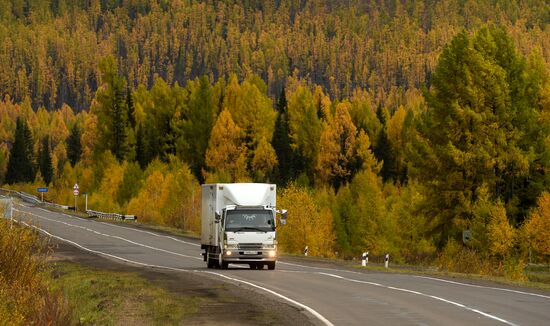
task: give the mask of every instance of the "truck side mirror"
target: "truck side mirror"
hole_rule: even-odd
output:
[[[217,210],[215,213],[215,223],[219,223],[221,219],[221,215]]]

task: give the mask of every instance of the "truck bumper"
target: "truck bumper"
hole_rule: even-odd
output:
[[[246,264],[253,262],[273,262],[277,260],[277,254],[275,250],[267,250],[249,251],[245,251],[238,249],[230,250],[224,250],[223,255],[223,259],[225,262],[237,264],[241,263]]]

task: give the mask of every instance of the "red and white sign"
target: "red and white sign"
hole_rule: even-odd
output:
[[[74,187],[73,188],[73,192],[74,196],[78,196],[79,194],[79,188],[78,184],[75,183]]]

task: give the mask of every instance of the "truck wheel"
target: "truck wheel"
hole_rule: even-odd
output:
[[[207,268],[211,269],[214,268],[214,264],[212,259],[208,258],[207,261]]]
[[[274,270],[275,268],[275,262],[268,262],[267,265],[269,270]]]
[[[230,263],[226,262],[222,262],[221,265],[221,269],[225,270],[228,269],[228,264]]]
[[[252,263],[250,264],[249,265],[250,269],[253,269],[251,270],[256,269],[256,265]]]

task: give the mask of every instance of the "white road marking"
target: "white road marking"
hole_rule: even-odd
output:
[[[42,232],[51,237],[71,244],[86,251],[116,259],[137,265],[182,272],[191,272],[209,274],[214,275],[237,282],[259,289],[282,299],[294,305],[304,309],[320,320],[324,324],[328,326],[334,326],[331,322],[315,310],[310,307],[274,291],[247,281],[229,277],[219,273],[197,270],[188,270],[166,266],[142,263],[99,251],[90,249],[70,240],[54,235],[40,228],[33,225],[30,225],[22,221],[16,221],[30,227],[34,228]]]
[[[99,221],[97,222],[103,224],[110,226],[114,226],[114,227],[126,229],[131,230],[137,232],[149,234],[158,237],[170,239],[175,241],[178,242],[194,246],[200,247],[200,245],[198,244],[182,240],[169,236],[162,235],[147,231],[137,229],[133,228],[125,227],[113,224],[112,224]]]
[[[79,228],[84,230],[101,236],[113,238],[117,239],[139,246],[144,247],[149,249],[166,253],[186,258],[201,260],[204,259],[198,257],[186,255],[159,248],[154,247],[143,244],[121,237],[102,233],[86,227],[60,221],[44,217],[36,214],[15,209],[15,211],[20,212],[34,216],[38,218],[47,220],[52,222],[57,223],[63,224],[71,227]]]
[[[470,284],[453,281],[441,279],[433,277],[422,276],[416,275],[409,275],[413,277],[431,280],[465,286],[495,290],[520,294],[534,296],[543,298],[550,299],[550,296],[522,291],[503,288],[496,287],[484,286]],[[283,264],[297,267],[308,268],[318,270],[326,270],[338,272],[343,272],[360,275],[366,275],[364,273],[353,271],[338,269],[331,268],[317,267],[310,266],[278,261],[278,264]]]
[[[204,271],[204,273],[212,274],[224,278],[234,281],[246,284],[255,288],[257,288],[272,294],[289,302],[306,310],[323,322],[326,326],[333,326],[333,324],[323,316],[313,309],[307,306],[285,296],[274,291],[250,282],[231,277],[226,275],[215,272]]]
[[[364,273],[356,272],[357,271],[352,271],[341,269],[328,268],[322,267],[318,267],[303,265],[292,263],[285,262],[278,260],[280,261],[277,261],[278,264],[282,264],[292,266],[306,268],[318,270],[325,270],[339,272],[344,272],[352,274],[364,275]]]
[[[390,286],[383,285],[378,283],[351,279],[337,275],[328,273],[318,272],[318,274],[336,278],[352,282],[371,285],[388,289],[409,293],[431,298],[437,300],[450,304],[481,315],[491,319],[493,319],[508,325],[515,326],[519,326],[514,323],[501,318],[479,310],[474,308],[469,307],[463,304],[442,298],[437,296],[431,295],[416,291]]]
[[[200,247],[200,245],[198,244],[182,240],[169,236],[162,235],[147,231],[117,225],[100,221],[95,222],[99,223],[113,227],[121,228],[131,230],[137,232],[149,234],[158,237],[170,239],[174,241],[194,246]],[[83,221],[90,222],[91,222],[91,220],[82,218],[77,216],[67,214],[63,213],[59,213],[62,215],[69,218],[75,218]],[[42,208],[37,208],[48,213],[56,213]],[[33,214],[31,213],[29,212],[29,214]]]
[[[522,291],[503,288],[494,287],[477,285],[458,282],[431,277],[421,276],[412,275],[413,277],[432,280],[442,282],[458,285],[466,286],[471,287],[488,289],[502,291],[509,292],[526,295],[535,296],[543,298],[550,299],[550,296],[527,292]]]

